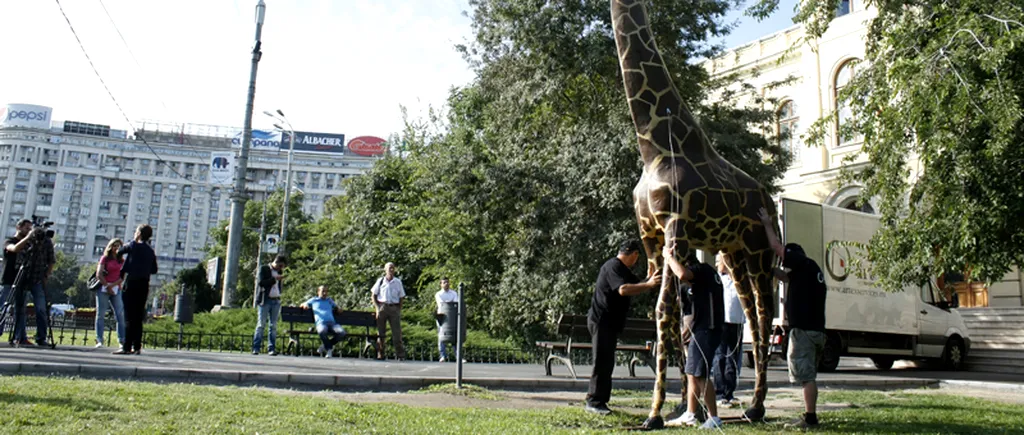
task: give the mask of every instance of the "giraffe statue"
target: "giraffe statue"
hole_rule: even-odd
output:
[[[636,213],[642,240],[648,259],[648,277],[658,273],[665,273],[656,308],[657,334],[656,379],[651,411],[643,427],[653,430],[665,426],[661,411],[664,401],[668,357],[665,345],[671,340],[683,367],[680,297],[676,281],[670,278],[661,251],[668,241],[676,244],[674,255],[682,259],[690,248],[723,253],[750,325],[753,338],[756,379],[754,398],[743,416],[751,422],[764,419],[769,335],[774,310],[772,266],[777,262],[757,213],[763,206],[773,218],[777,215],[773,200],[761,184],[723,158],[715,151],[676,89],[653,38],[643,0],[611,0],[611,16],[627,100],[636,131],[643,168],[641,177],[633,192]],[[715,349],[706,349],[704,355],[689,356],[710,359]],[[683,394],[685,399],[686,382],[684,375]]]

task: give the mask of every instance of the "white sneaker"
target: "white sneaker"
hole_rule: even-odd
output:
[[[440,357],[439,362],[446,362],[446,358],[444,357]]]
[[[93,347],[97,348],[101,348],[105,346],[104,345],[102,342],[96,342],[95,346]]]
[[[673,419],[670,420],[665,423],[666,426],[697,426],[698,422],[694,413],[688,411]]]
[[[318,348],[317,353],[322,356],[326,353],[326,348],[322,345]]]
[[[716,416],[717,417],[712,417],[706,420],[704,424],[700,426],[700,429],[705,430],[713,429],[717,429],[721,428],[723,423],[720,418]]]
[[[333,350],[331,350],[326,352],[325,358],[332,358],[333,356]]]

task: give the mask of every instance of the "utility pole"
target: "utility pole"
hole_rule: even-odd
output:
[[[243,135],[235,177],[235,182],[232,194],[231,218],[226,256],[226,266],[221,305],[222,309],[234,306],[234,293],[237,283],[243,227],[243,221],[246,199],[246,178],[248,154],[252,135],[252,116],[257,70],[261,55],[261,35],[266,6],[264,0],[259,0],[256,9],[256,28],[255,41],[252,51],[252,57],[248,93],[243,128]]]
[[[284,114],[282,110],[278,109],[276,114],[265,110],[264,114],[286,125],[288,129],[278,124],[274,124],[275,128],[283,133],[289,131],[289,151],[286,172],[287,170],[282,214],[279,247],[279,253],[283,255],[286,254],[286,250],[285,243],[287,239],[287,219],[289,206],[292,177],[292,168],[294,151],[295,135],[294,129]]]

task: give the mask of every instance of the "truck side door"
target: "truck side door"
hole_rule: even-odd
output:
[[[917,356],[931,358],[938,358],[942,356],[946,340],[945,334],[948,328],[948,318],[950,313],[936,306],[938,300],[932,285],[928,283],[920,288],[920,298],[918,298],[918,311],[917,315],[920,327],[915,352]]]

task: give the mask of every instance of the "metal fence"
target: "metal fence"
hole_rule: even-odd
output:
[[[251,353],[253,336],[249,334],[217,334],[189,332],[143,331],[143,347],[153,349],[169,349],[204,352]],[[91,316],[57,316],[53,318],[51,340],[59,346],[90,346],[95,344],[95,318]],[[538,364],[543,362],[547,354],[537,350],[524,351],[515,349],[467,346],[463,350],[463,358],[466,362],[479,363],[505,363]],[[364,340],[358,337],[352,337],[334,347],[341,357],[374,357],[376,352],[373,346],[367,352]],[[441,357],[435,341],[429,346],[406,345],[406,359],[416,361],[436,361]],[[292,342],[291,354],[314,355],[321,343],[319,337],[313,333],[297,336],[297,342]],[[116,322],[108,316],[104,321],[104,343],[117,343]],[[285,334],[278,333],[275,345],[277,351],[283,355],[288,349],[291,339]],[[35,318],[32,312],[26,319],[27,334],[30,338],[35,335]],[[385,356],[392,359],[396,356],[389,339],[385,349]],[[9,335],[13,328],[13,319],[7,319],[2,332]],[[449,346],[448,357],[454,361],[454,346]],[[260,352],[266,352],[265,340]],[[584,357],[589,361],[589,351]],[[581,362],[584,355],[580,354]]]

